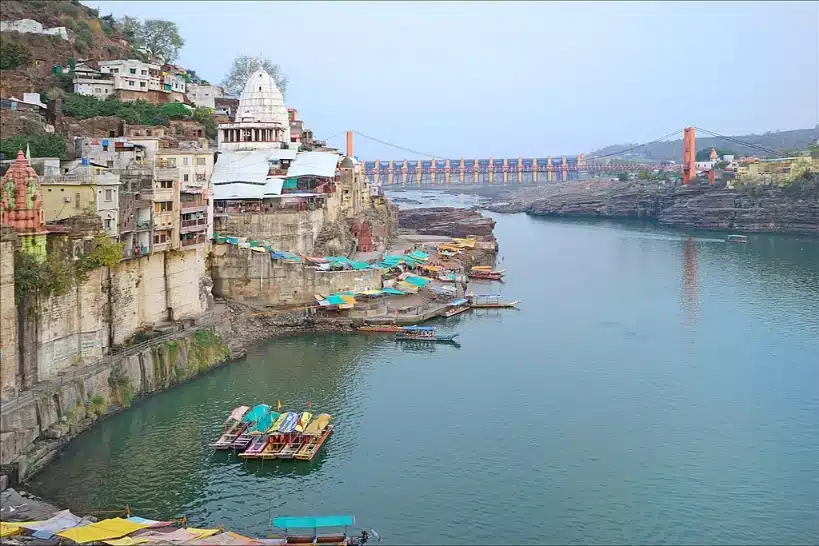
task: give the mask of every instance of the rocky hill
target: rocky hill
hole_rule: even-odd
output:
[[[639,218],[655,220],[663,224],[704,229],[756,232],[770,232],[819,234],[819,181],[815,180],[786,187],[761,186],[739,189],[720,188],[697,184],[685,187],[651,181],[632,181],[590,180],[512,190],[498,198],[506,201],[490,206],[490,210],[501,212],[525,212],[533,215],[575,217]]]
[[[53,65],[65,66],[72,60],[88,59],[92,60],[128,57],[132,52],[130,45],[112,32],[99,17],[98,11],[80,4],[75,0],[3,0],[0,10],[0,19],[6,22],[30,19],[42,24],[44,28],[66,27],[68,40],[60,36],[8,31],[2,33],[2,47],[0,53],[3,57],[3,66],[10,64],[15,67],[0,70],[0,97],[5,98],[13,96],[21,98],[24,92],[43,92],[52,87],[65,87],[66,83],[53,73]]]

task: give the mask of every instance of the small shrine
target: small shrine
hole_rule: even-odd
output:
[[[46,255],[47,230],[45,226],[45,219],[39,177],[22,151],[19,151],[15,162],[11,165],[0,183],[0,225],[6,225],[12,227],[18,236],[20,242],[21,250],[42,256]]]

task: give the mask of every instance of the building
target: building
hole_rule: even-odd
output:
[[[85,158],[91,163],[104,166],[110,169],[127,169],[133,164],[140,163],[153,159],[153,154],[157,148],[158,139],[150,139],[144,142],[125,137],[103,138],[75,137],[74,141],[75,157]],[[153,142],[154,146],[150,147]]]
[[[214,167],[213,153],[207,148],[207,141],[204,141],[200,149],[162,149],[157,152],[157,165],[176,169],[177,177],[175,186],[178,190],[178,229],[179,247],[205,243],[209,240],[213,232],[213,202],[211,196],[210,183]]]
[[[110,71],[104,74],[99,70],[94,69],[85,63],[79,63],[75,66],[73,77],[74,93],[78,94],[94,96],[98,99],[103,100],[115,93],[114,78]]]
[[[119,191],[120,179],[119,174],[108,172],[103,168],[83,164],[67,173],[55,176],[46,176],[42,178],[42,190],[43,210],[46,222],[54,222],[77,216],[95,214],[100,217],[105,234],[112,237],[118,237],[119,229]]]
[[[741,160],[741,164],[737,169],[737,179],[743,179],[760,177],[767,182],[773,182],[788,179],[791,173],[791,169],[795,162],[806,162],[811,165],[813,162],[811,156],[805,157],[792,157],[767,159],[749,158]]]
[[[297,150],[301,146],[302,134],[304,131],[304,124],[302,120],[298,119],[298,114],[296,108],[287,108],[290,128],[290,142]]]
[[[219,123],[232,123],[235,118],[235,114],[238,109],[238,99],[233,97],[217,97],[214,99],[215,107],[214,116],[218,124]]]
[[[282,95],[271,76],[265,70],[256,70],[249,78],[242,92],[233,122],[219,125],[218,148],[220,152],[248,149],[278,149],[290,147],[290,118],[284,104]]]
[[[154,168],[152,163],[146,162],[139,164],[131,164],[128,168],[119,170],[120,177],[119,200],[119,239],[124,245],[124,258],[129,258],[143,256],[152,252],[153,234],[153,188]]]
[[[186,97],[186,86],[185,71],[181,66],[165,64],[161,66],[160,79],[161,85],[159,89],[163,92],[169,94],[171,102],[187,102]]]
[[[188,84],[186,93],[190,101],[197,107],[207,107],[216,110],[216,99],[224,96],[224,91],[222,87],[209,84]]]
[[[46,235],[44,207],[39,178],[22,151],[18,151],[17,159],[8,169],[0,182],[0,225],[9,226],[17,233],[19,243],[22,250],[44,257],[46,253]]]
[[[160,75],[160,66],[152,63],[147,63],[134,59],[122,60],[99,61],[100,73],[104,75],[109,75],[113,80],[113,87],[115,91],[123,91],[140,92],[157,91],[161,90]]]

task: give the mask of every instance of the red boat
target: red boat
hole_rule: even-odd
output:
[[[474,279],[500,280],[504,277],[505,271],[472,271],[469,276]]]

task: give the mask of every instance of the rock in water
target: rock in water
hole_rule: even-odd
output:
[[[404,210],[399,210],[399,228],[415,230],[420,235],[437,235],[455,237],[482,236],[491,236],[495,223],[493,219],[482,216],[480,212],[471,210],[448,207],[436,207]]]

